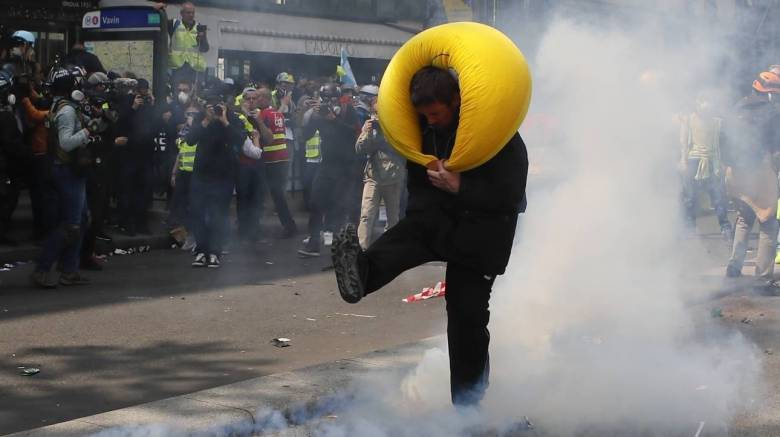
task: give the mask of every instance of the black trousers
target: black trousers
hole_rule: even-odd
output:
[[[82,260],[88,260],[95,252],[97,235],[103,233],[103,228],[108,210],[109,194],[110,170],[107,165],[100,164],[90,169],[86,177],[86,197],[90,220],[89,225],[85,232],[84,240],[82,246]]]
[[[152,197],[153,170],[151,156],[134,156],[128,153],[120,164],[119,211],[125,226],[143,228],[147,226],[147,215],[150,208]]]
[[[314,179],[312,186],[308,228],[310,238],[309,249],[319,249],[320,243],[320,233],[323,229],[329,231],[336,231],[342,227],[345,221],[343,202],[343,196],[349,186],[349,181],[347,175],[331,171],[318,171]]]
[[[446,282],[446,305],[448,320],[447,332],[449,349],[452,403],[456,405],[476,405],[483,397],[488,384],[489,368],[489,301],[495,277],[475,271],[447,254],[447,230],[441,226],[442,222],[434,217],[423,217],[412,215],[406,217],[384,234],[359,257],[359,264],[367,294],[376,291],[407,270],[431,261],[447,261]]]

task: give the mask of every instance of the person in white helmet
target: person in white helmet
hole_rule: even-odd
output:
[[[25,77],[31,77],[35,72],[35,64],[34,60],[35,54],[34,48],[36,40],[34,35],[28,31],[20,30],[13,33],[11,37],[11,48],[6,59],[3,62],[5,69],[8,64],[12,66],[14,75],[17,81]]]

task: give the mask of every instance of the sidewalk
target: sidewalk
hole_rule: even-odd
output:
[[[382,350],[353,358],[339,360],[294,371],[276,374],[189,394],[122,409],[9,435],[9,437],[69,437],[84,436],[114,428],[124,428],[128,431],[134,427],[149,426],[153,431],[139,431],[139,435],[268,435],[282,437],[309,436],[303,426],[298,427],[295,418],[314,419],[307,412],[316,402],[343,389],[358,375],[384,370],[394,370],[412,367],[419,361],[424,351],[441,344],[442,337],[435,337],[389,350]],[[278,411],[294,425],[284,431],[263,434],[263,423],[268,419],[259,413],[268,410]]]

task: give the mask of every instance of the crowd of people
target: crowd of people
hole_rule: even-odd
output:
[[[376,115],[377,84],[351,87],[338,83],[338,77],[296,80],[289,72],[280,72],[272,83],[236,82],[201,76],[186,55],[182,67],[195,75],[172,71],[167,95],[154,95],[150,82],[129,72],[106,72],[98,58],[77,44],[67,57],[46,69],[34,62],[35,35],[21,30],[2,40],[0,79],[0,130],[2,134],[0,209],[0,244],[15,244],[6,233],[22,187],[29,188],[34,218],[34,235],[42,250],[31,278],[34,286],[45,288],[89,283],[79,270],[99,270],[104,267],[96,252],[97,240],[111,241],[107,225],[127,235],[150,234],[150,210],[154,198],[166,199],[168,231],[183,249],[193,252],[192,267],[218,268],[228,239],[248,246],[270,235],[269,229],[260,229],[265,198],[270,198],[281,226],[275,238],[295,238],[299,233],[288,194],[292,188],[301,188],[309,220],[299,257],[315,257],[345,223],[359,224],[361,244],[365,247],[377,236],[374,231],[381,205],[385,206],[388,227],[398,222],[404,196],[405,162],[383,138]],[[201,30],[192,24],[180,27],[186,40],[192,28],[194,41]],[[236,199],[235,235],[229,206]]]
[[[683,208],[688,225],[692,228],[696,226],[697,202],[701,194],[706,193],[715,212],[723,235],[733,246],[724,275],[730,278],[740,277],[744,266],[750,232],[757,221],[759,229],[759,240],[756,258],[755,286],[760,291],[771,295],[780,294],[780,286],[774,279],[774,265],[780,262],[778,252],[778,170],[780,166],[780,106],[777,101],[780,94],[780,65],[772,65],[768,70],[760,73],[753,82],[751,92],[739,100],[735,106],[719,104],[716,93],[703,93],[698,96],[695,110],[681,117],[680,145],[681,149],[679,167],[683,181]],[[728,216],[729,205],[737,212],[733,227]]]

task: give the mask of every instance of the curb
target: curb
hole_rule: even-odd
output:
[[[134,429],[145,435],[184,435],[216,436],[265,435],[277,437],[301,437],[310,435],[303,426],[307,419],[300,420],[321,398],[335,395],[352,381],[355,375],[382,370],[394,370],[411,367],[417,364],[425,350],[440,345],[443,337],[437,336],[390,349],[376,351],[360,356],[312,366],[293,371],[274,374],[214,388],[95,415],[8,435],[8,437],[79,437],[113,429],[118,432],[112,436],[130,435]],[[279,412],[292,425],[284,430],[263,431],[267,418],[258,413],[271,410]]]

